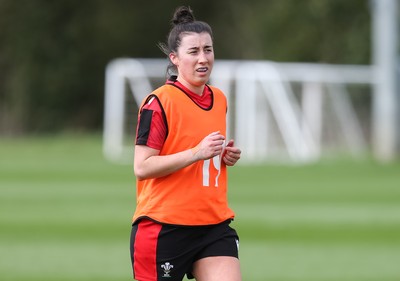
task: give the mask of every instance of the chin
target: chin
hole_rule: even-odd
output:
[[[200,84],[206,84],[209,80],[209,75],[205,76],[207,77],[201,77],[197,79],[196,80],[197,83]]]

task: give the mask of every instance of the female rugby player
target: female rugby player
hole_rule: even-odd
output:
[[[207,84],[213,67],[214,55],[212,30],[207,23],[195,20],[191,9],[187,7],[179,7],[174,14],[167,44],[159,44],[169,58],[170,64],[167,71],[169,77],[165,84],[150,94],[144,101],[140,108],[134,159],[134,172],[137,179],[137,203],[131,235],[131,255],[134,278],[139,281],[182,280],[185,275],[198,281],[241,281],[241,275],[238,255],[239,239],[237,233],[230,225],[235,213],[229,208],[227,200],[227,166],[233,166],[240,159],[241,150],[235,146],[233,140],[226,141],[226,123],[227,101],[225,95],[217,88]]]

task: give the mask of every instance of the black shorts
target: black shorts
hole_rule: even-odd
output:
[[[132,227],[130,246],[132,263],[134,278],[141,281],[153,281],[166,280],[171,281],[182,280],[185,274],[192,280],[192,267],[194,262],[202,258],[214,256],[230,256],[238,258],[239,239],[235,230],[229,226],[230,220],[220,224],[209,226],[182,227],[178,226],[160,224],[147,219],[142,219],[139,223],[135,223]]]

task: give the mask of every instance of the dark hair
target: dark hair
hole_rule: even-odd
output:
[[[159,43],[158,45],[163,52],[168,57],[171,52],[176,52],[181,43],[182,34],[190,32],[199,33],[206,32],[213,38],[212,30],[210,26],[205,22],[196,20],[190,7],[181,6],[176,9],[172,18],[171,23],[172,27],[168,35],[167,40],[167,44],[163,43]],[[176,67],[170,60],[167,70],[167,76],[170,76],[176,73]]]

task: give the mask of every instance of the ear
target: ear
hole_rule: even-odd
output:
[[[178,58],[176,54],[177,53],[172,52],[169,54],[169,58],[172,63],[176,66],[178,66]]]

